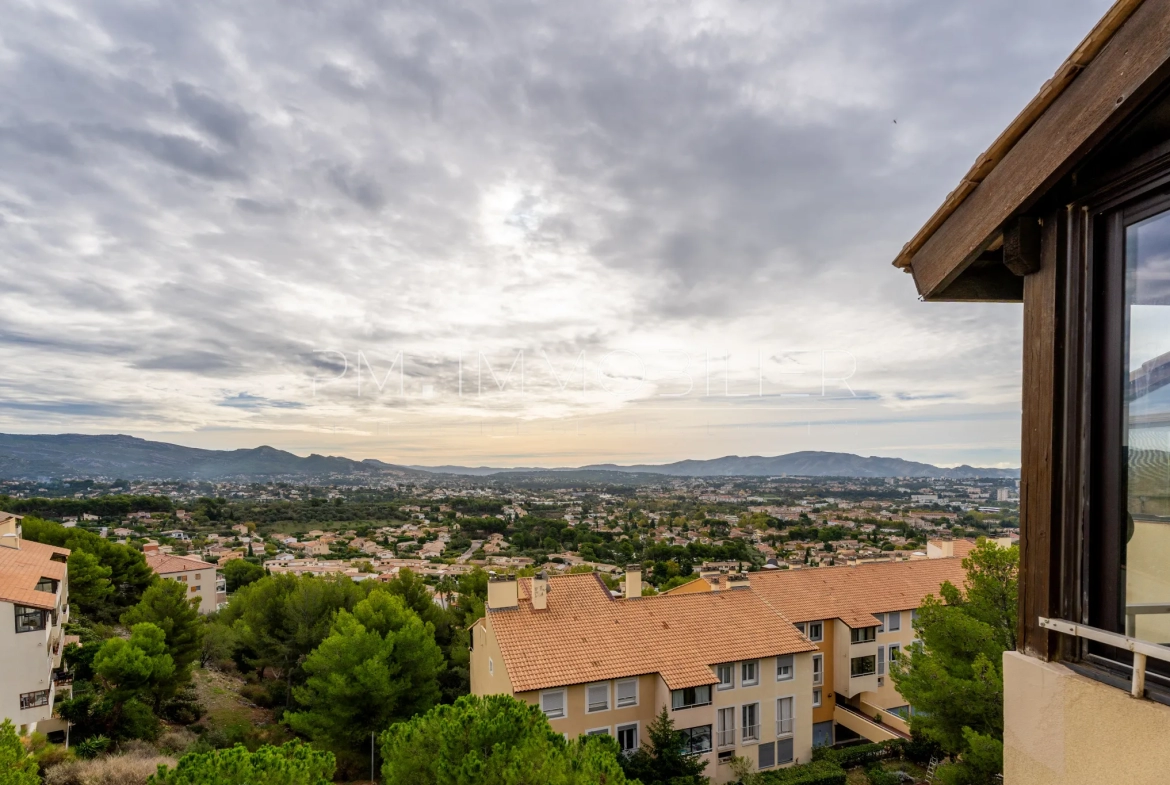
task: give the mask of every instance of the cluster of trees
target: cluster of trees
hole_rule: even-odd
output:
[[[133,512],[154,512],[171,513],[175,509],[170,498],[163,496],[118,494],[98,497],[91,499],[59,498],[15,498],[5,495],[0,495],[0,509],[16,514],[54,517],[79,516],[86,514],[95,515],[101,518],[121,518]]]

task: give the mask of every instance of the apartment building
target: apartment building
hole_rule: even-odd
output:
[[[970,170],[893,262],[911,275],[922,300],[1022,302],[1023,346],[1018,650],[1004,654],[1004,780],[1007,785],[1044,785],[1077,782],[1159,785],[1170,780],[1170,505],[1170,156],[1170,4],[1167,0],[1118,0]],[[971,114],[984,114],[987,107],[973,104]]]
[[[0,511],[0,665],[0,719],[10,719],[22,735],[37,730],[48,734],[65,728],[65,722],[52,716],[58,696],[71,696],[71,678],[60,669],[65,640],[62,629],[68,619],[67,550],[24,540],[20,525],[21,517]]]
[[[961,587],[965,577],[960,555],[918,561],[880,562],[805,570],[774,570],[738,575],[720,570],[703,569],[700,579],[676,588],[667,594],[724,592],[737,582],[746,581],[757,595],[792,624],[818,648],[812,659],[813,675],[811,693],[814,746],[828,745],[860,737],[874,742],[907,736],[909,708],[889,677],[889,665],[915,641],[913,619],[926,596],[937,596],[944,581]],[[963,556],[974,546],[968,541],[956,541]]]
[[[145,553],[146,562],[151,569],[162,578],[178,581],[188,587],[188,598],[199,600],[198,609],[200,613],[208,614],[216,611],[219,605],[227,601],[226,588],[226,579],[218,574],[217,566],[195,558],[178,556],[157,552]]]
[[[761,771],[811,760],[815,658],[818,647],[751,589],[747,580],[733,581],[726,591],[641,597],[641,573],[631,569],[626,575],[627,595],[615,598],[596,574],[493,579],[489,584],[488,613],[472,626],[471,687],[473,694],[510,694],[542,709],[554,729],[569,736],[606,733],[615,737],[622,751],[633,751],[647,740],[646,727],[663,708],[686,735],[690,752],[707,760],[713,783],[731,782],[731,756],[746,756]]]

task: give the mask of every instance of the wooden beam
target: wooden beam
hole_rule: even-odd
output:
[[[993,265],[969,268],[938,295],[930,299],[934,302],[1003,302],[1018,303],[1023,302],[1024,289],[1023,278],[1012,273],[1004,264],[997,261]]]
[[[1015,275],[1022,277],[1040,271],[1041,228],[1039,219],[1033,216],[1019,216],[1010,220],[1003,234],[1003,264]]]
[[[998,235],[1005,223],[1015,214],[1028,209],[1098,143],[1126,119],[1151,92],[1163,83],[1170,69],[1170,0],[1147,0],[1138,7],[1091,62],[1069,84],[977,186],[965,188],[969,193],[912,258],[911,267],[919,293],[929,300],[942,292]]]

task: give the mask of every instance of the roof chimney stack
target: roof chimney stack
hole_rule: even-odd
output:
[[[0,512],[0,547],[5,547],[20,550],[21,531],[20,524],[22,517],[8,513]]]
[[[549,588],[549,583],[547,573],[542,570],[533,577],[532,584],[532,606],[534,610],[545,610],[547,607],[547,599]]]
[[[626,567],[624,587],[624,595],[626,599],[639,598],[641,597],[642,584],[641,579],[641,569],[640,565],[630,565]]]
[[[487,605],[489,610],[498,610],[514,608],[518,607],[518,594],[516,577],[509,575],[489,577]]]

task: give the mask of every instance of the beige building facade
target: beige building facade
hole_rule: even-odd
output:
[[[217,572],[217,566],[198,559],[159,553],[148,553],[145,558],[149,567],[162,578],[179,582],[187,587],[187,595],[190,600],[198,600],[197,608],[200,613],[207,614],[215,612],[219,606],[227,601],[226,588],[226,580]]]

